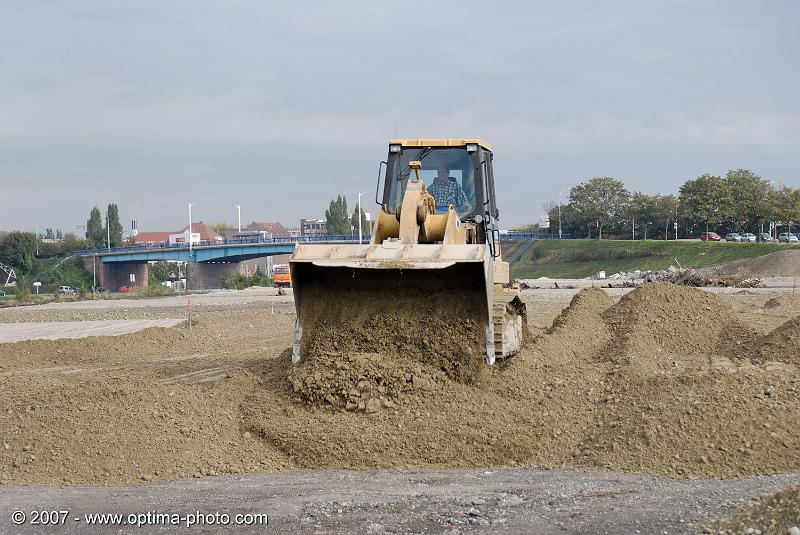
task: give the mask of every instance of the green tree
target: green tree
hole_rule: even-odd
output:
[[[734,192],[731,209],[731,220],[736,231],[742,230],[755,231],[758,226],[769,220],[769,206],[767,202],[769,193],[772,188],[769,182],[748,170],[747,169],[729,170],[724,180]]]
[[[28,272],[32,270],[34,265],[34,258],[36,247],[36,238],[34,234],[30,233],[16,231],[5,234],[0,242],[0,261],[20,269],[23,271]]]
[[[118,247],[123,245],[123,228],[120,219],[118,207],[116,203],[110,203],[107,208],[107,224],[109,228],[107,230],[107,236],[110,236],[110,247]]]
[[[359,229],[359,210],[357,204],[350,219],[350,223],[353,229],[353,233],[357,236]],[[360,212],[362,229],[362,234],[366,236],[370,235],[371,231],[368,220],[362,208]]]
[[[228,234],[229,224],[221,222],[219,223],[210,224],[209,227],[225,239],[229,238]]]
[[[663,239],[669,239],[670,233],[670,229],[675,221],[677,213],[678,200],[676,196],[671,195],[656,195],[654,198],[654,204],[653,223],[660,228],[663,224],[664,232]]]
[[[331,201],[328,209],[325,213],[328,235],[351,235],[351,222],[347,207],[346,198],[339,194],[336,199]]]
[[[598,229],[598,239],[602,239],[603,228],[614,223],[617,219],[626,209],[629,200],[630,194],[622,182],[611,177],[595,177],[586,182],[570,188],[570,207],[577,220],[587,227],[587,236],[591,239],[591,225],[595,224]]]
[[[94,207],[91,211],[86,227],[86,238],[93,248],[102,248],[106,240],[106,235],[102,220],[102,216],[98,207]]]
[[[790,233],[792,226],[800,222],[800,190],[785,186],[774,191],[771,196],[771,208],[773,219],[781,226],[785,226]]]
[[[643,240],[647,240],[647,229],[649,225],[652,225],[655,220],[656,202],[657,197],[640,192],[634,192],[631,196],[625,212],[627,222],[631,222],[635,223],[635,228],[640,231]],[[633,233],[634,225],[631,223],[631,229]],[[632,235],[632,239],[636,239],[636,235]]]
[[[692,228],[696,231],[699,227],[704,226],[707,232],[711,226],[718,226],[733,216],[733,191],[729,184],[720,177],[709,174],[705,174],[695,179],[687,181],[681,186],[679,196],[679,204],[680,216],[687,221],[687,228]]]

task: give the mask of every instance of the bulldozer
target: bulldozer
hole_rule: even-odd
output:
[[[395,139],[389,141],[387,160],[381,162],[375,200],[380,207],[372,223],[369,243],[297,243],[289,262],[297,315],[291,361],[298,364],[303,356],[303,334],[314,314],[314,298],[304,299],[304,290],[309,284],[337,290],[382,291],[386,289],[425,291],[445,291],[474,296],[475,310],[467,311],[485,326],[485,362],[492,366],[496,359],[512,356],[519,351],[523,342],[525,307],[519,297],[519,289],[509,286],[509,265],[502,260],[492,162],[493,154],[490,145],[480,139]]]

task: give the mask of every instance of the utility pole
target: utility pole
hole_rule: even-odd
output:
[[[361,202],[361,198],[364,193],[360,192],[358,195],[358,222],[359,238],[358,243],[361,244],[362,242],[362,215]]]
[[[233,206],[237,208],[238,220],[238,232],[240,233],[242,232],[241,221],[241,206],[239,205],[234,204]]]
[[[674,220],[675,241],[676,240],[677,242],[678,238],[678,201],[676,198],[675,222]]]

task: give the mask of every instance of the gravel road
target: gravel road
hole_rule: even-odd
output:
[[[139,529],[129,526],[89,527],[83,517],[87,513],[214,513],[229,514],[268,513],[270,526],[239,526],[237,533],[528,533],[547,534],[592,533],[624,534],[693,533],[710,518],[729,515],[741,501],[800,481],[800,473],[738,480],[667,480],[632,474],[567,470],[490,469],[433,471],[317,471],[175,480],[137,486],[49,488],[33,487],[0,487],[0,533],[185,533],[186,526],[147,525]],[[62,527],[30,525],[31,510],[69,510],[69,516]],[[12,512],[24,511],[27,519],[24,527],[11,524]],[[207,525],[200,532],[218,532],[220,527]]]

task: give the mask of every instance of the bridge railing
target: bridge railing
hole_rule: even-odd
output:
[[[261,244],[280,244],[334,242],[357,242],[359,237],[348,235],[318,235],[320,236],[280,237],[253,237],[207,241],[193,242],[192,247],[214,247]],[[188,244],[182,242],[173,244],[163,243],[92,249],[75,251],[72,255],[85,256],[135,252],[183,249],[188,249]],[[559,239],[558,234],[517,232],[500,233],[500,241],[507,242],[535,239]],[[369,243],[370,235],[362,238],[363,243]],[[571,235],[563,234],[562,239],[570,239]]]

